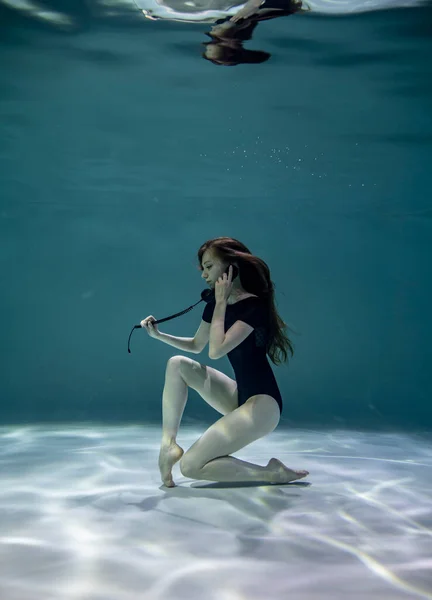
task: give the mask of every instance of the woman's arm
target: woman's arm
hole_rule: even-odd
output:
[[[205,347],[209,340],[210,324],[202,320],[201,323],[193,338],[177,337],[157,331],[155,338],[165,343],[183,351],[199,354]]]
[[[209,357],[215,359],[219,357],[219,352],[225,338],[225,332],[224,325],[226,309],[226,305],[225,301],[220,303],[216,303],[214,310],[210,327],[209,346]]]
[[[244,341],[253,330],[253,327],[239,320],[234,323],[225,334],[224,325],[226,309],[226,303],[216,303],[210,328],[209,349],[209,358],[216,360],[224,356]]]

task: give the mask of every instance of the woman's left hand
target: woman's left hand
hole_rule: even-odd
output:
[[[233,270],[230,264],[228,271],[228,276],[225,272],[216,282],[215,285],[215,298],[216,304],[226,302],[231,292],[232,288],[232,274]]]

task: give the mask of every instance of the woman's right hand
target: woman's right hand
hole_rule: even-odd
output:
[[[142,320],[140,324],[142,328],[145,328],[147,332],[150,337],[157,338],[159,334],[159,331],[157,327],[158,326],[153,323],[157,320],[151,315]]]

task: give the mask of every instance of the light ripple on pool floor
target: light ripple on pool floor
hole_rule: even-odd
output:
[[[5,427],[0,430],[0,464],[2,475],[0,498],[0,586],[2,600],[66,599],[105,600],[186,598],[227,599],[266,599],[283,596],[294,600],[364,598],[373,599],[432,598],[432,447],[427,436],[340,431],[317,432],[280,430],[235,455],[263,465],[273,455],[291,466],[310,470],[308,480],[284,486],[233,485],[191,481],[182,477],[176,465],[174,472],[178,487],[169,490],[160,486],[157,459],[160,431],[153,427],[66,427]],[[187,448],[203,432],[185,427],[178,440]]]

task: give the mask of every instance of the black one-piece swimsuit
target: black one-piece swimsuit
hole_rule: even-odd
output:
[[[267,394],[274,398],[278,404],[281,412],[283,407],[281,394],[272,369],[267,358],[266,349],[268,337],[268,323],[267,308],[265,304],[260,298],[251,296],[232,304],[228,304],[226,308],[225,321],[225,333],[238,319],[254,328],[248,337],[227,355],[233,368],[237,385],[239,406],[243,404],[252,396],[259,394]],[[205,322],[211,323],[215,307],[215,300],[205,306],[202,317]]]

